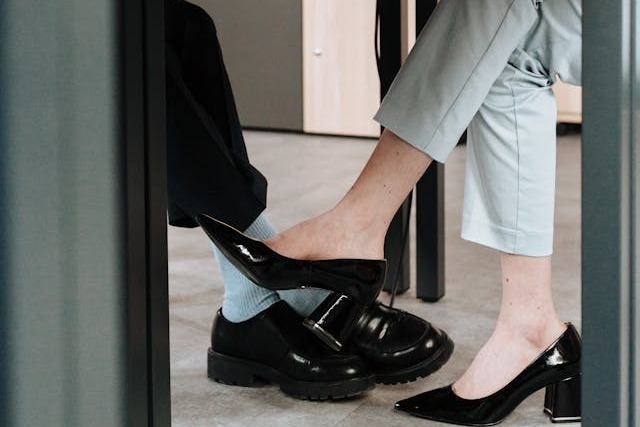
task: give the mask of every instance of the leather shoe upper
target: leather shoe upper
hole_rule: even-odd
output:
[[[437,353],[442,351],[442,346],[448,344],[448,339],[444,333],[426,321],[408,312],[386,306],[377,302],[368,307],[359,320],[350,349],[363,358],[369,367],[376,373],[389,372],[410,367],[433,358]]]
[[[343,381],[370,375],[370,371],[360,357],[346,353],[336,353],[326,348],[302,324],[302,318],[291,309],[285,301],[279,301],[249,320],[238,323],[229,322],[219,310],[213,324],[212,335],[212,351],[225,355],[255,362],[268,366],[291,378],[304,381]]]

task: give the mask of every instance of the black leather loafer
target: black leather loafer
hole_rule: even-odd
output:
[[[581,379],[580,371],[581,341],[574,327],[569,323],[567,330],[536,359],[505,387],[484,398],[468,400],[457,396],[450,385],[442,388],[423,393],[396,403],[395,408],[415,416],[441,422],[471,426],[488,426],[498,424],[526,398],[537,390],[546,387],[546,392],[544,408],[554,422],[575,422],[581,419],[580,385]]]
[[[383,286],[386,273],[386,260],[353,259],[307,260],[288,258],[274,251],[262,242],[249,237],[232,227],[205,214],[200,214],[195,218],[203,230],[232,264],[248,278],[261,287],[273,290],[295,289],[305,287],[312,287],[334,291],[306,319],[304,325],[326,344],[335,350],[341,351],[350,337],[356,322],[365,310],[366,306],[374,302]]]
[[[333,352],[325,347],[302,324],[302,318],[291,309],[285,301],[280,301],[251,319],[238,323],[228,322],[219,310],[214,322],[212,333],[212,344],[208,354],[208,377],[222,383],[244,386],[251,386],[260,381],[277,383],[285,394],[301,399],[314,400],[337,399],[359,395],[375,386],[375,378],[360,357],[350,354]]]
[[[349,349],[363,359],[369,368],[376,376],[376,382],[386,384],[406,383],[430,375],[442,367],[449,359],[453,351],[454,344],[445,332],[433,326],[428,322],[410,313],[383,305],[379,301],[368,307],[358,322]]]

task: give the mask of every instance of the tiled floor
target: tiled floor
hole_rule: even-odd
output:
[[[446,296],[439,303],[429,304],[415,299],[412,291],[397,298],[397,306],[422,316],[448,331],[457,346],[451,361],[433,376],[406,385],[378,387],[364,397],[335,403],[299,401],[285,396],[276,387],[246,388],[225,386],[206,379],[206,355],[212,318],[221,301],[223,288],[207,238],[199,231],[169,227],[172,398],[173,426],[191,426],[306,426],[437,426],[441,424],[413,418],[393,411],[393,403],[400,399],[453,381],[460,375],[492,330],[496,316],[500,294],[500,280],[497,255],[493,251],[461,240],[459,236],[465,149],[459,146],[448,161],[446,171]],[[370,140],[256,132],[246,132],[248,149],[253,162],[269,179],[270,185],[268,216],[279,230],[331,207],[353,182],[375,144]],[[579,136],[573,135],[559,138],[554,288],[558,309],[564,319],[580,325],[580,151]],[[542,412],[543,393],[539,392],[525,401],[503,424],[507,426],[548,426],[549,422]]]

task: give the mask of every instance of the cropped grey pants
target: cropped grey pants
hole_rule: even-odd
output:
[[[556,105],[551,87],[558,79],[579,86],[581,74],[581,0],[442,0],[421,34],[375,117],[379,123],[437,161],[444,162],[466,128],[468,132],[467,166],[462,231],[463,238],[509,253],[532,256],[544,256],[552,254],[555,183],[555,139]]]

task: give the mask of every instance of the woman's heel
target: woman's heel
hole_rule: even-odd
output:
[[[576,422],[581,420],[581,377],[579,373],[578,375],[550,385],[546,387],[544,410],[549,416],[552,422]]]
[[[366,308],[364,305],[357,303],[354,299],[344,295],[332,293],[305,319],[304,325],[326,344],[331,348],[337,351],[340,351],[350,336],[355,326]]]

